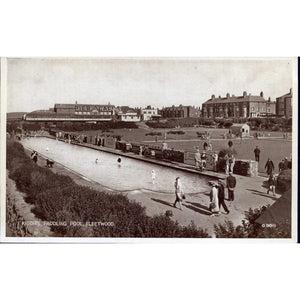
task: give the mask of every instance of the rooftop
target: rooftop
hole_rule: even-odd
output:
[[[266,102],[269,100],[265,100],[263,96],[263,92],[261,92],[260,96],[253,96],[245,92],[244,91],[243,96],[238,96],[227,94],[226,97],[220,97],[222,96],[216,97],[213,94],[211,98],[212,99],[210,99],[203,103],[205,104],[212,104],[229,103],[236,102],[234,103],[243,102]]]

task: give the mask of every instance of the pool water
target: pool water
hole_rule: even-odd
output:
[[[72,170],[77,172],[86,177],[106,187],[114,190],[123,192],[128,191],[143,190],[147,190],[164,193],[174,193],[174,184],[176,177],[180,177],[182,182],[183,188],[186,194],[205,192],[208,188],[208,178],[200,175],[178,170],[149,163],[125,157],[121,157],[122,161],[120,166],[117,161],[118,155],[108,153],[63,142],[46,138],[30,138],[22,141],[23,145],[32,149],[48,157],[53,160],[62,164]],[[155,173],[155,179],[153,184],[152,177],[152,169]],[[97,158],[99,163],[94,163]]]

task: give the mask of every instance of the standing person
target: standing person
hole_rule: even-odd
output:
[[[288,169],[289,163],[288,159],[286,156],[283,161],[284,167],[284,169]]]
[[[152,179],[152,183],[155,184],[156,174],[154,170],[153,169],[151,173]]]
[[[229,201],[234,201],[234,190],[236,186],[236,178],[234,177],[232,172],[229,172],[229,175],[226,180],[226,184],[228,189],[228,195]]]
[[[233,173],[233,169],[235,164],[235,159],[233,154],[231,152],[228,156],[228,162],[229,174],[230,172]]]
[[[266,171],[268,175],[272,174],[275,168],[274,169],[274,165],[271,159],[269,157],[265,166]]]
[[[213,169],[216,173],[218,170],[218,155],[216,151],[215,151],[213,155]]]
[[[176,208],[177,201],[179,204],[180,210],[182,210],[181,204],[183,199],[185,199],[184,190],[183,192],[182,184],[180,178],[181,177],[177,177],[175,181],[175,185],[174,183],[175,188],[175,192],[176,198],[174,204],[173,202],[173,206]]]
[[[219,207],[218,193],[217,184],[214,182],[210,182],[211,186],[212,186],[210,194],[210,203],[209,207],[211,212],[212,212],[212,216],[216,215],[217,217],[220,214]]]
[[[254,150],[255,157],[255,161],[259,162],[260,156],[260,150],[258,146],[256,146],[256,148]]]
[[[206,151],[204,150],[201,155],[202,169],[205,169],[206,167]]]
[[[269,187],[267,191],[267,194],[269,194],[270,190],[273,192],[273,196],[276,196],[275,191],[275,177],[272,173],[271,175],[270,173],[268,181]]]
[[[230,211],[229,211],[225,202],[225,188],[221,180],[219,178],[218,183],[218,193],[219,205],[219,209],[220,209],[222,205],[224,209],[226,214],[229,214]]]
[[[196,150],[198,151],[196,151],[194,159],[195,159],[195,165],[197,169],[200,169],[201,163],[201,157],[199,149]]]
[[[97,165],[98,161],[98,158],[96,158],[95,162]]]

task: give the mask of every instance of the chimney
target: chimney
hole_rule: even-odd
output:
[[[271,97],[269,97],[268,100],[268,102],[271,102]]]
[[[245,90],[243,93],[243,94],[244,99],[247,95],[247,92]]]
[[[292,88],[290,88],[290,93],[292,96]]]
[[[215,95],[212,95],[211,98],[213,101],[215,99]]]
[[[264,95],[262,90],[260,93],[260,97],[262,97],[263,99]]]
[[[75,104],[78,104],[77,100],[76,99]]]
[[[221,96],[219,94],[219,99],[221,99]]]

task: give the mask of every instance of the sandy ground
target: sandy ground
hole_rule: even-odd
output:
[[[197,196],[190,194],[186,190],[186,198],[183,204],[183,210],[176,209],[172,205],[176,195],[163,194],[154,192],[136,192],[126,193],[129,199],[137,202],[146,207],[146,213],[151,216],[159,214],[165,214],[166,210],[170,210],[174,213],[172,219],[183,225],[188,225],[192,221],[198,226],[207,230],[209,234],[214,235],[214,225],[219,223],[223,224],[225,220],[230,220],[236,225],[240,224],[244,216],[244,212],[251,208],[257,208],[264,205],[273,204],[280,195],[274,197],[266,193],[266,188],[264,185],[265,177],[259,177],[253,178],[240,176],[236,175],[237,181],[237,188],[235,192],[235,201],[231,202],[225,201],[230,211],[229,215],[225,215],[223,209],[221,209],[222,215],[212,217],[208,209],[209,201],[209,190],[208,190]],[[108,191],[98,183],[88,180],[72,170],[67,169],[62,165],[55,163],[51,170],[56,173],[63,174],[69,176],[78,184],[91,187],[100,191]],[[46,167],[45,159],[40,156],[38,163],[41,166]],[[227,197],[227,190],[224,196]]]

